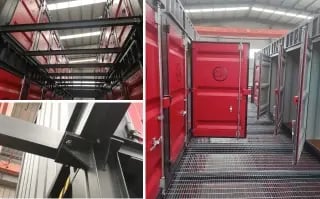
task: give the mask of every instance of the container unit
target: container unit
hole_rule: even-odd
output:
[[[111,25],[106,23],[101,25],[101,20],[97,19],[85,20],[83,24],[79,23],[80,27],[76,25],[64,25],[68,22],[62,22],[63,28],[54,22],[50,23],[50,16],[45,4],[40,0],[33,1],[27,0],[14,0],[8,1],[0,5],[3,12],[10,15],[1,18],[7,20],[0,23],[3,25],[2,32],[7,34],[2,34],[1,43],[1,58],[6,63],[2,67],[21,78],[31,79],[32,83],[40,85],[44,89],[54,91],[56,96],[61,95],[68,97],[73,96],[69,86],[74,81],[80,80],[72,77],[85,76],[104,76],[110,78],[105,82],[114,81],[111,86],[115,86],[122,79],[125,81],[129,79],[135,70],[142,68],[142,16],[142,2],[125,0],[112,3],[106,7],[103,16],[108,20],[112,21]],[[76,54],[92,54],[85,49],[64,49],[60,41],[56,30],[69,29],[74,29],[77,28],[99,27],[103,33],[100,38],[100,49],[94,50],[97,54],[101,54],[98,58],[101,63],[96,64],[98,69],[104,67],[104,70],[92,70],[86,73],[80,70],[81,75],[77,73],[79,68],[89,67],[83,64],[71,66],[73,64],[67,62],[65,55]],[[142,81],[129,88],[134,93],[130,95],[134,98],[141,97]],[[28,98],[27,94],[34,91],[27,91],[30,86],[22,82],[21,87],[22,95],[19,95],[24,99],[35,98],[35,96]],[[88,98],[91,94],[98,98],[103,98],[105,89],[101,86],[94,92],[87,91]],[[85,91],[79,91],[77,95],[82,96]],[[123,19],[131,21],[123,24],[121,21]],[[104,81],[97,78],[89,81]],[[31,27],[30,24],[39,24],[39,26]],[[38,65],[42,65],[46,70],[46,72],[42,71],[43,67]],[[63,86],[56,86],[62,82]],[[15,50],[15,54],[10,52]],[[116,21],[119,17],[119,23]],[[109,48],[114,50],[108,51]],[[5,10],[10,8],[8,12]],[[19,57],[18,61],[15,57]]]
[[[160,193],[165,193],[174,175],[175,170],[188,143],[191,136],[246,138],[246,124],[248,85],[248,61],[249,45],[245,43],[224,43],[202,42],[197,41],[197,33],[179,1],[158,1],[158,5],[148,0],[146,7],[146,136],[146,198],[156,198]],[[240,78],[235,78],[238,74]],[[219,120],[220,115],[223,119]]]
[[[257,106],[257,118],[267,114],[274,120],[274,133],[278,134],[282,126],[292,131],[294,146],[294,163],[298,163],[305,142],[306,132],[306,128],[308,128],[308,110],[310,94],[311,69],[311,57],[314,62],[317,59],[312,56],[312,42],[310,41],[313,28],[311,23],[305,23],[293,30],[284,37],[271,44],[256,54],[255,63],[255,71],[254,80],[255,84],[254,91],[254,101]],[[260,69],[264,67],[266,69]]]

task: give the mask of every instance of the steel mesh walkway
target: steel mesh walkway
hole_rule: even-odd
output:
[[[320,161],[311,154],[304,152],[298,165],[292,165],[292,146],[291,138],[281,134],[277,136],[273,136],[273,129],[272,122],[264,118],[260,121],[255,120],[255,110],[250,103],[248,118],[248,136],[246,139],[216,138],[192,138],[179,164],[172,181],[165,195],[166,198],[320,198]]]

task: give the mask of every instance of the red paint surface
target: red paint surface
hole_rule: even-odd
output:
[[[193,97],[193,136],[199,136],[222,137],[236,137],[237,126],[238,100],[237,101],[238,93],[239,69],[240,61],[239,44],[231,43],[220,43],[194,42],[192,46],[193,66]],[[248,58],[249,44],[243,44],[241,82],[240,90],[246,89],[248,86],[248,82],[247,78],[248,74]],[[241,116],[240,121],[241,125],[240,132],[240,137],[246,137],[246,131],[247,97],[241,92],[241,103],[240,110]]]
[[[29,92],[28,97],[27,99],[30,100],[41,100],[41,87],[35,84],[30,84]]]
[[[185,110],[185,101],[186,96],[185,81],[185,53],[182,35],[179,31],[176,30],[174,25],[170,25],[170,31],[168,37],[168,57],[169,79],[169,93],[171,100],[169,109],[170,119],[170,161],[175,162],[178,156],[182,150],[184,144],[185,130],[185,117],[183,113]]]
[[[128,94],[129,99],[132,100],[141,100],[143,97],[143,72],[141,68],[140,70],[135,73],[128,79],[125,82],[127,86]]]
[[[133,103],[129,106],[128,111],[128,112],[130,116],[132,122],[136,131],[137,131],[141,134],[143,134],[143,104],[141,103]]]
[[[19,96],[21,88],[21,83],[22,79],[2,69],[0,69],[0,99],[7,100],[15,100],[19,99]]]
[[[153,138],[157,139],[161,136],[160,129],[160,122],[158,118],[160,114],[159,73],[158,43],[157,26],[155,22],[155,13],[147,3],[146,6],[146,71],[146,136],[146,198],[155,199],[159,191],[160,184],[160,179],[162,175],[161,156],[161,145],[159,145],[151,151],[153,141],[152,140]]]

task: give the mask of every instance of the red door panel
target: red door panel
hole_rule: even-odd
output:
[[[19,99],[19,97],[21,86],[21,78],[2,69],[0,69],[0,99],[5,100],[14,100]]]
[[[170,28],[170,32],[168,36],[168,56],[169,90],[169,94],[171,98],[171,103],[169,108],[170,120],[170,161],[175,162],[178,156],[182,150],[184,144],[185,130],[185,100],[186,96],[185,83],[185,54],[183,41],[182,34],[177,31],[173,25]]]
[[[249,44],[243,44],[243,49],[240,54],[239,44],[235,43],[219,43],[197,42],[193,42],[192,47],[193,64],[192,68],[193,88],[193,136],[200,136],[225,137],[246,137],[246,131],[247,96],[244,91],[248,88],[248,56]],[[240,91],[240,103],[237,99]],[[238,120],[238,110],[240,115]],[[240,80],[240,88],[239,87],[239,79]],[[241,53],[241,62],[240,60]]]
[[[146,180],[147,184],[146,189],[146,198],[155,199],[159,191],[160,183],[160,179],[162,175],[162,171],[161,144],[156,145],[156,141],[160,139],[161,135],[160,128],[160,123],[159,119],[160,113],[159,72],[158,45],[158,39],[157,26],[155,22],[155,14],[153,10],[150,6],[146,5],[146,73],[146,81],[148,82],[146,85],[146,163]]]

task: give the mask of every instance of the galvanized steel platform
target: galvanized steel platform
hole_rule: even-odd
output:
[[[302,154],[300,162],[296,165],[292,165],[292,143],[291,138],[283,133],[277,136],[273,136],[273,127],[272,122],[265,118],[258,121],[255,118],[255,110],[254,105],[249,104],[248,119],[248,135],[246,139],[221,138],[192,138],[184,153],[176,171],[173,179],[166,193],[165,198],[320,198],[320,163],[319,159],[306,151]]]

